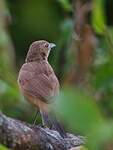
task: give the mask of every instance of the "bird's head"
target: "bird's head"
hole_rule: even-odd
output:
[[[56,46],[54,43],[50,43],[44,40],[38,40],[40,41],[36,41],[31,44],[29,50],[27,54],[26,61],[26,62],[30,62],[42,60],[46,60],[48,57],[51,49]]]

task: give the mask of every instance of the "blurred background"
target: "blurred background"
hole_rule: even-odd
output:
[[[66,130],[75,134],[85,136],[87,137],[86,147],[90,150],[113,150],[113,12],[112,14],[113,6],[113,0],[37,0],[0,0],[0,110],[8,116],[32,123],[33,117],[35,113],[35,109],[28,103],[21,94],[18,88],[17,81],[18,73],[21,66],[24,62],[29,46],[33,41],[43,39],[54,43],[58,46],[50,53],[49,61],[54,69],[56,74],[59,79],[61,87],[61,92],[56,103],[56,110],[59,118],[64,125]],[[36,122],[40,124],[40,117]],[[1,145],[0,150],[4,149]]]

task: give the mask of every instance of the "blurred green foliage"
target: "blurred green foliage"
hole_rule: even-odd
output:
[[[105,13],[105,1],[103,0],[93,0],[93,6],[94,8],[92,14],[92,23],[94,28],[97,33],[102,34],[104,33],[106,24],[106,17],[104,13]]]
[[[31,42],[40,39],[45,39],[51,42],[55,42],[57,44],[57,48],[52,52],[51,52],[49,60],[53,67],[61,82],[61,87],[63,84],[63,80],[65,75],[75,61],[75,60],[71,54],[70,44],[73,30],[72,1],[66,0],[34,0],[30,1],[24,0],[1,0],[0,3],[0,109],[8,115],[27,121],[31,122],[34,114],[34,108],[28,104],[20,93],[18,87],[17,82],[17,78],[18,72],[21,66],[24,62],[25,56],[27,52],[29,46]],[[87,137],[87,147],[91,150],[101,150],[106,149],[105,147],[106,143],[110,143],[113,138],[113,70],[113,41],[112,43],[113,35],[113,27],[107,24],[108,19],[113,20],[113,18],[109,18],[106,14],[106,10],[109,9],[107,4],[105,4],[111,0],[92,0],[94,5],[94,9],[92,9],[91,20],[91,24],[94,30],[97,35],[97,45],[95,51],[94,60],[91,67],[89,79],[90,81],[90,87],[89,91],[76,88],[68,88],[63,90],[58,98],[56,105],[56,111],[61,120],[65,125],[68,130],[76,133],[81,134]],[[96,101],[94,97],[86,93],[97,93],[98,101]],[[1,150],[6,148],[0,147]],[[111,3],[113,5],[112,0]]]
[[[0,150],[8,150],[8,148],[4,147],[6,146],[0,145]]]
[[[80,133],[85,136],[87,137],[87,147],[92,150],[98,150],[103,149],[103,148],[108,141],[109,143],[111,139],[112,141],[113,135],[113,121],[104,117],[99,109],[99,108],[93,98],[80,89],[70,88],[68,89],[64,89],[56,102],[56,107],[55,109],[57,113],[61,118],[61,120],[64,119],[69,129],[70,129],[76,133]]]
[[[58,0],[62,7],[65,11],[72,11],[72,7],[69,1],[70,0]]]

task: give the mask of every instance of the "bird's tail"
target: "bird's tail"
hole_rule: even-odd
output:
[[[57,119],[55,115],[55,114],[48,112],[50,113],[44,112],[41,111],[42,121],[43,121],[43,125],[50,127],[51,127],[51,129],[58,131],[60,135],[64,138],[66,137],[66,132],[65,132],[63,127]]]

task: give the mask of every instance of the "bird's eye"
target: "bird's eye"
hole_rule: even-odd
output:
[[[44,45],[47,49],[49,46],[49,44],[47,43]]]

